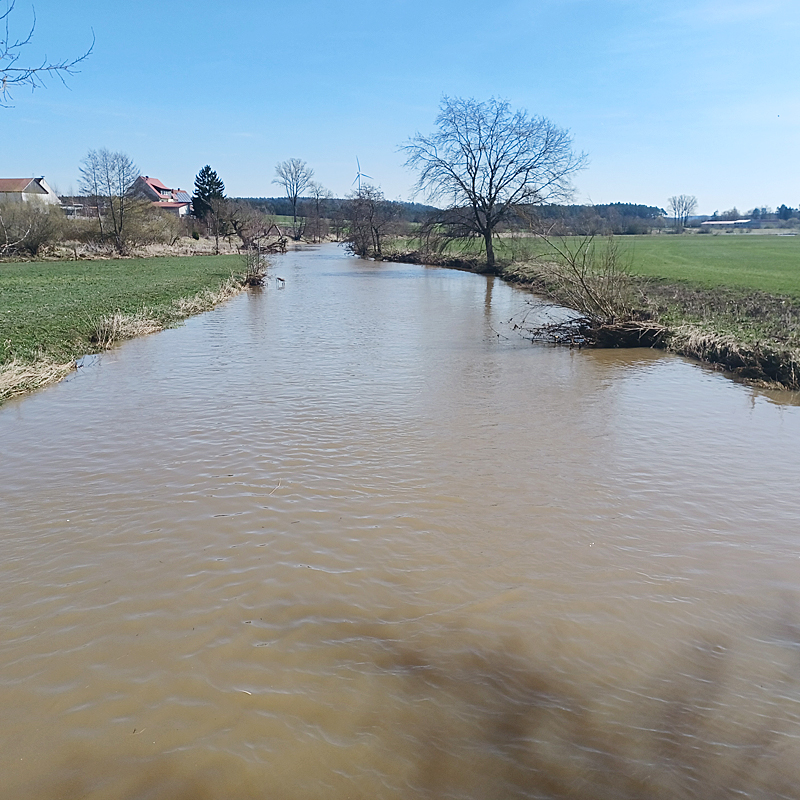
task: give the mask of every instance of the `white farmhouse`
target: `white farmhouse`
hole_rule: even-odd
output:
[[[40,202],[45,204],[60,205],[60,200],[42,177],[40,178],[0,178],[0,202]]]

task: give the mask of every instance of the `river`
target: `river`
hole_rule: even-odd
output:
[[[136,340],[87,363],[63,383],[0,408],[0,798],[138,799],[573,798],[800,797],[800,410],[796,394],[759,392],[673,355],[648,350],[588,351],[532,345],[514,334],[508,321],[524,312],[529,297],[492,278],[437,268],[358,261],[329,244],[276,257],[273,273],[286,281],[246,293],[174,330]]]

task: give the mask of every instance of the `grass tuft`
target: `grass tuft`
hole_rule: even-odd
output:
[[[173,306],[178,317],[183,318],[210,310],[217,305],[231,298],[240,292],[243,286],[243,281],[235,276],[231,277],[216,289],[205,288],[190,298],[179,298],[173,302]]]
[[[104,317],[98,322],[89,338],[90,342],[102,350],[109,349],[119,342],[160,331],[164,329],[162,322],[147,315],[146,311],[140,314],[132,315],[118,312]]]

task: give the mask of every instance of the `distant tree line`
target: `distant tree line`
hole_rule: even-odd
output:
[[[546,205],[536,207],[526,219],[531,217],[543,228],[561,228],[556,232],[582,235],[631,235],[648,233],[654,229],[662,229],[666,221],[666,211],[659,207],[628,203],[616,202],[616,203],[592,205]],[[516,226],[523,224],[521,219]]]
[[[247,197],[239,199],[262,211],[276,215],[289,217],[293,216],[293,208],[290,200],[285,197]],[[395,206],[397,218],[403,221],[415,224],[422,223],[430,213],[438,210],[433,206],[414,202],[394,201],[385,201]],[[351,198],[340,198],[330,197],[320,200],[321,213],[328,218],[334,217],[350,203]],[[298,201],[298,210],[300,215],[305,216],[304,212],[308,212],[316,201],[312,197],[300,197]]]

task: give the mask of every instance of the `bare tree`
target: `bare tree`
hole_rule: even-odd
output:
[[[130,195],[130,190],[140,172],[134,163],[126,154],[103,149],[90,151],[82,162],[79,182],[80,190],[89,197],[95,208],[99,222],[101,236],[110,238],[118,253],[123,254],[127,248],[126,230],[127,212],[133,200]]]
[[[239,238],[244,249],[249,250],[262,239],[266,239],[275,226],[274,216],[256,208],[246,201],[242,200],[228,200],[228,225]]]
[[[228,199],[224,197],[215,197],[210,198],[207,202],[207,208],[204,217],[210,233],[214,235],[215,241],[215,254],[219,254],[220,250],[219,245],[220,236],[227,237],[232,230],[230,223],[230,208]]]
[[[313,235],[314,241],[321,241],[323,235],[327,234],[327,225],[324,233],[323,231],[323,225],[322,208],[325,201],[332,198],[332,193],[318,182],[312,181],[308,187],[308,192],[313,204]]]
[[[67,75],[75,75],[78,71],[76,67],[91,54],[94,46],[94,35],[91,46],[80,56],[51,62],[45,55],[41,63],[22,65],[19,60],[25,47],[29,45],[32,41],[36,23],[35,10],[28,34],[15,39],[10,31],[10,18],[15,6],[15,0],[6,0],[6,9],[0,13],[0,107],[8,107],[12,89],[16,87],[26,86],[34,89],[44,87],[46,78],[56,76],[64,83]]]
[[[396,207],[387,201],[380,190],[368,184],[364,184],[348,198],[347,209],[348,232],[345,238],[349,248],[355,255],[364,258],[382,256],[382,243],[396,216]]]
[[[512,111],[508,102],[495,99],[485,102],[444,96],[436,122],[438,130],[427,137],[417,133],[403,148],[407,155],[406,166],[419,170],[417,190],[425,192],[431,201],[446,200],[452,210],[457,208],[457,237],[481,237],[488,271],[496,268],[493,241],[498,225],[526,206],[565,199],[570,195],[569,177],[585,165],[586,156],[573,154],[571,135],[542,116],[528,116],[526,111]]]
[[[297,227],[297,205],[298,199],[311,183],[313,178],[313,169],[309,168],[306,163],[300,159],[294,158],[276,164],[276,177],[272,182],[283,187],[292,205],[293,213],[293,236],[295,240],[299,239]]]
[[[676,231],[680,231],[686,227],[689,218],[696,209],[697,205],[696,197],[687,195],[669,197],[668,204],[673,216]]]

